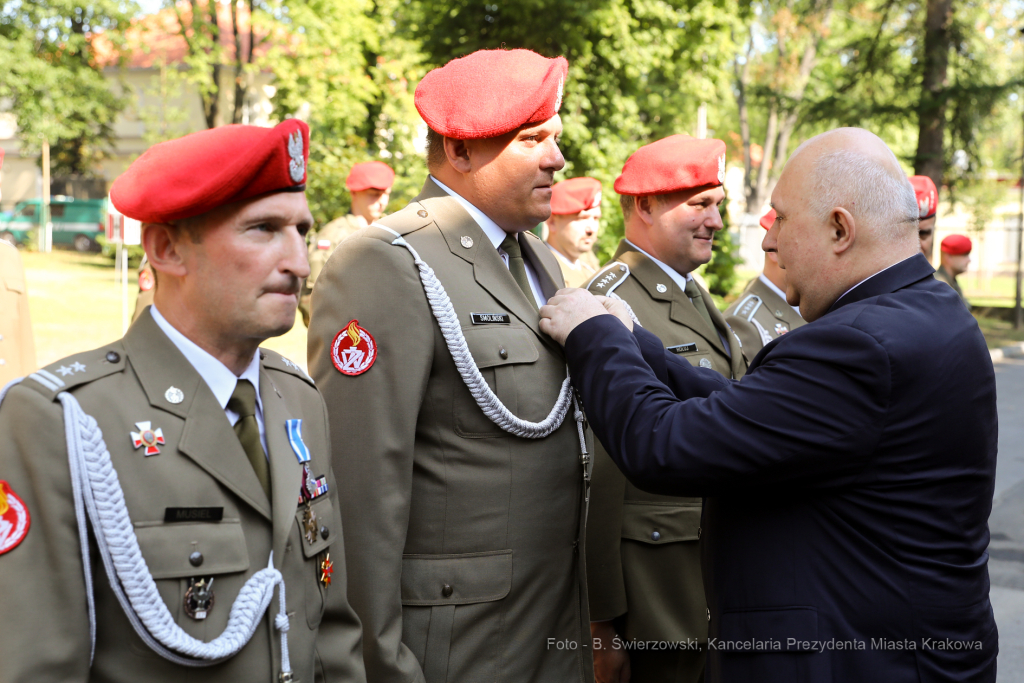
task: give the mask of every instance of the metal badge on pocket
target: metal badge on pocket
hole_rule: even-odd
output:
[[[192,578],[184,598],[184,608],[187,615],[194,620],[204,620],[212,609],[215,599],[212,587],[214,580],[213,576],[208,579],[204,577],[199,579]]]

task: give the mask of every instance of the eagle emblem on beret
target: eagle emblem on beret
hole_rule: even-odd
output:
[[[930,216],[931,210],[931,197],[926,195],[919,200],[919,213],[920,217]]]
[[[724,183],[725,177],[725,156],[724,154],[719,157],[718,162],[718,169],[717,178],[719,183]]]
[[[289,165],[289,171],[291,179],[296,183],[302,182],[305,174],[305,168],[303,140],[301,131],[296,130],[294,133],[288,135],[287,142],[287,150],[290,158]]]

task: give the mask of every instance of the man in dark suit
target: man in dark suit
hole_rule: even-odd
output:
[[[811,323],[767,344],[737,382],[668,355],[657,338],[631,323],[620,303],[576,290],[561,292],[542,309],[542,329],[564,343],[572,377],[597,435],[626,476],[640,488],[656,493],[706,496],[702,553],[710,620],[708,681],[954,681],[995,681],[997,634],[990,603],[986,552],[996,457],[997,425],[993,368],[980,331],[953,291],[936,281],[918,245],[915,197],[894,156],[876,136],[859,129],[840,129],[811,139],[793,154],[772,196],[778,219],[762,243],[787,271],[787,298]]]

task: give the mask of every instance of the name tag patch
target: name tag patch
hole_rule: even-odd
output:
[[[694,352],[698,350],[696,343],[687,343],[685,344],[677,345],[668,347],[667,350],[673,353],[678,354]]]
[[[165,509],[164,522],[220,522],[223,518],[223,507],[169,507]]]
[[[471,320],[473,325],[482,324],[511,324],[511,318],[509,314],[503,313],[471,313]]]

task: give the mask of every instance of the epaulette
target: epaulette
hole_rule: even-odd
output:
[[[626,264],[617,261],[613,261],[600,270],[588,283],[586,288],[593,293],[606,296],[610,294],[630,276],[629,268]]]
[[[72,355],[29,374],[25,379],[23,386],[34,388],[52,401],[60,393],[124,370],[126,356],[121,340],[103,347]]]
[[[418,202],[411,202],[407,206],[393,214],[387,216],[371,223],[369,227],[383,229],[388,236],[394,233],[405,235],[420,229],[433,222],[433,220],[424,206]],[[395,238],[389,237],[387,241]],[[382,234],[381,239],[386,237]]]
[[[756,295],[750,294],[740,302],[733,315],[740,318],[750,321],[756,312],[762,304],[762,300]]]
[[[262,364],[265,369],[277,371],[293,375],[300,378],[312,386],[315,386],[313,379],[306,374],[298,364],[279,353],[272,350],[261,348],[260,351]]]

